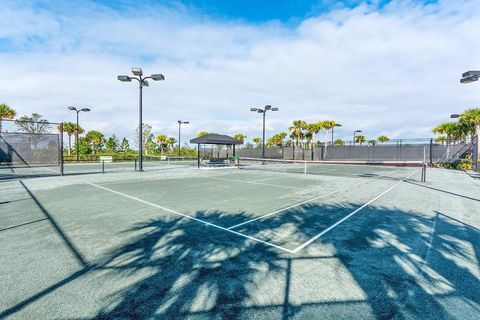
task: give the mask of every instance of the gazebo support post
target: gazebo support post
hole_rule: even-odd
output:
[[[200,144],[197,144],[197,168],[200,168]]]

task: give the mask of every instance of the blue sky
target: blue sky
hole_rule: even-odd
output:
[[[117,82],[116,75],[130,72],[131,66],[140,66],[148,73],[164,73],[167,81],[152,84],[145,91],[144,121],[154,126],[154,132],[175,135],[177,119],[188,120],[192,123],[184,128],[185,140],[204,130],[230,134],[245,133],[249,139],[260,135],[261,119],[249,111],[250,107],[271,104],[280,108],[279,112],[271,115],[267,122],[267,136],[286,130],[294,118],[312,121],[332,119],[344,125],[335,133],[348,140],[353,129],[361,129],[369,139],[384,133],[394,138],[429,137],[431,128],[454,113],[476,105],[480,99],[478,85],[462,86],[457,83],[462,72],[480,67],[480,44],[477,39],[480,28],[480,0],[449,0],[427,1],[402,0],[382,1],[180,1],[114,1],[1,1],[0,8],[3,18],[0,22],[0,100],[14,107],[20,115],[38,111],[51,121],[71,121],[73,116],[65,107],[69,105],[89,106],[93,111],[84,117],[84,128],[99,129],[108,135],[132,137],[137,115],[137,90],[133,85]]]

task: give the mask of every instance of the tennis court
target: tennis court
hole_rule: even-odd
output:
[[[134,172],[131,163],[118,164],[119,170],[104,170],[105,174],[81,174],[27,177],[20,169],[0,181],[0,204],[2,218],[0,222],[2,288],[7,288],[0,295],[0,318],[23,319],[39,318],[92,319],[134,318],[139,319],[310,319],[322,318],[403,319],[424,318],[447,319],[473,319],[480,311],[480,270],[478,261],[480,249],[480,177],[469,173],[431,168],[427,170],[427,181],[422,183],[422,168],[413,166],[342,164],[319,164],[300,162],[268,163],[240,162],[240,168],[196,169],[191,161],[145,166],[145,172]],[[65,166],[65,172],[92,171],[97,164],[73,164]]]

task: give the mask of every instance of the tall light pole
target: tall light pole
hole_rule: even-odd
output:
[[[334,143],[334,128],[336,127],[340,127],[343,125],[339,124],[335,124],[332,128],[331,143],[332,147]]]
[[[79,160],[79,144],[78,140],[79,132],[79,113],[82,112],[90,112],[90,109],[88,108],[77,109],[77,108],[73,106],[69,106],[68,109],[76,112],[76,161],[78,164]]]
[[[181,153],[181,125],[184,124],[189,124],[189,121],[183,121],[179,120],[177,121],[178,123],[178,154],[180,157]]]
[[[143,77],[143,70],[139,67],[132,67],[132,74],[135,76],[133,77],[125,75],[120,75],[116,78],[120,81],[125,82],[131,82],[133,78],[138,81],[139,85],[139,125],[138,129],[139,133],[138,141],[139,147],[139,160],[138,158],[139,164],[138,171],[143,171],[143,155],[142,157],[143,149],[143,134],[142,111],[142,102],[143,86],[148,87],[149,85],[147,79],[151,79],[157,81],[165,80],[164,74],[152,74],[146,77]]]
[[[460,83],[465,84],[470,83],[476,81],[478,81],[480,77],[480,71],[474,71],[470,70],[470,71],[465,72],[462,74],[462,78],[460,79]],[[477,144],[477,146],[476,150],[473,150],[472,159],[472,169],[475,171],[479,170],[478,169],[478,159],[480,152],[480,133],[476,131]]]
[[[363,131],[359,130],[355,130],[353,133],[353,145],[355,145],[356,133],[360,133]]]
[[[280,110],[276,107],[272,107],[271,105],[266,105],[263,109],[261,108],[250,108],[250,111],[260,113],[264,114],[263,115],[263,131],[262,138],[262,157],[264,160],[265,156],[265,116],[267,111],[276,111]]]

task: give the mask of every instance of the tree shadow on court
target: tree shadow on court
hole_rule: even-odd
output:
[[[273,247],[188,219],[154,220],[139,224],[125,232],[133,235],[130,241],[112,251],[97,268],[106,270],[110,277],[143,275],[139,280],[112,295],[112,302],[97,315],[98,319],[128,318],[135,319],[276,319],[345,317],[387,319],[420,318],[448,319],[454,317],[464,317],[480,305],[478,263],[480,256],[480,230],[440,213],[430,218],[419,213],[381,207],[368,207],[297,254],[287,254]],[[275,244],[288,246],[280,238],[292,228],[298,241],[306,241],[359,205],[352,203],[340,205],[307,204],[249,227],[241,227],[238,231]],[[350,285],[362,290],[365,297],[360,301],[351,301],[342,296],[342,284],[335,282],[335,270],[328,270],[324,275],[329,281],[334,298],[327,301],[320,299],[312,301],[312,297],[302,291],[303,285],[320,287],[326,284],[307,269],[297,270],[300,261],[311,261],[310,268],[334,258],[353,279]],[[235,225],[241,216],[245,221],[252,217],[244,213],[211,211],[195,213],[195,217],[222,226]],[[332,256],[326,257],[319,254],[319,249],[327,247],[332,249]],[[452,300],[458,305],[452,309]]]
[[[201,315],[206,312],[220,319],[237,319],[246,301],[254,304],[257,297],[250,295],[265,276],[281,276],[286,265],[277,250],[239,236],[219,230],[193,220],[181,218],[168,221],[155,220],[140,224],[126,232],[140,233],[128,243],[115,250],[98,268],[110,270],[112,274],[128,276],[143,272],[147,274],[143,279],[116,295],[121,301],[102,311],[96,318],[109,319],[126,317],[137,319],[143,319],[159,317],[167,319],[175,319],[192,314]],[[229,225],[238,221],[238,216],[246,216],[243,212],[234,215],[216,211],[197,212],[196,218],[220,224]]]

